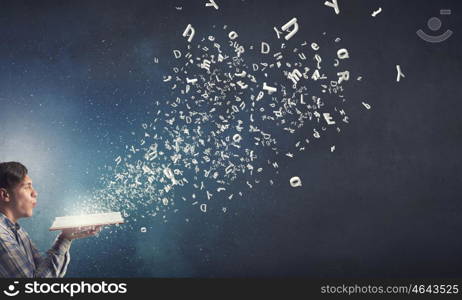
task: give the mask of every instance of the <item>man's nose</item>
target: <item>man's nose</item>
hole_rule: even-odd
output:
[[[38,196],[38,194],[36,190],[34,189],[33,188],[32,197],[37,198]]]

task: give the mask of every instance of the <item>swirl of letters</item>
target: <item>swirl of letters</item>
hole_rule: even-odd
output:
[[[171,50],[173,65],[170,72],[163,75],[163,83],[171,93],[167,99],[153,100],[154,112],[150,121],[140,124],[140,133],[134,134],[137,139],[133,144],[125,146],[127,152],[116,157],[112,166],[107,166],[109,172],[101,178],[107,188],[93,192],[92,199],[82,200],[89,210],[101,209],[120,210],[126,216],[142,207],[142,217],[160,215],[167,223],[167,211],[176,212],[186,205],[194,205],[204,213],[214,210],[223,213],[227,212],[226,201],[238,198],[261,182],[272,185],[276,179],[281,158],[292,159],[303,156],[310,144],[329,132],[340,133],[342,127],[350,121],[345,109],[348,102],[344,90],[354,76],[342,65],[350,60],[350,52],[345,48],[340,46],[341,38],[331,38],[324,32],[320,41],[305,41],[297,42],[295,36],[299,29],[297,19],[293,18],[279,28],[272,28],[276,34],[275,42],[265,41],[250,44],[240,41],[239,33],[224,26],[220,29],[213,25],[214,34],[201,34],[189,23],[178,38],[183,47]],[[296,176],[284,183],[290,188],[301,187],[303,178]],[[355,105],[363,105],[370,110],[370,104],[358,101],[350,101]],[[329,151],[336,149],[334,144]],[[236,185],[241,186],[236,192]]]

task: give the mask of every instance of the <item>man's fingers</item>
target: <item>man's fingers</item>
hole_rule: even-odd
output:
[[[81,232],[80,233],[76,235],[79,238],[81,238],[93,236],[100,232],[101,228],[99,229],[94,229]]]
[[[94,235],[93,233],[80,233],[75,235],[74,234],[74,238],[83,238],[88,237]]]
[[[97,225],[95,226],[83,226],[74,228],[66,229],[63,230],[63,233],[67,235],[68,237],[72,239],[76,239],[88,237],[97,235],[102,229],[104,227],[101,225]]]

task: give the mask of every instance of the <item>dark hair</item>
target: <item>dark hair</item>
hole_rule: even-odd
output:
[[[0,188],[13,189],[24,179],[28,172],[27,168],[22,164],[18,162],[2,162],[0,165]]]

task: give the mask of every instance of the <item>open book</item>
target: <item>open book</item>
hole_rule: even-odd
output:
[[[70,228],[74,228],[90,226],[106,225],[119,224],[124,223],[123,217],[120,212],[112,212],[108,213],[104,213],[83,215],[72,216],[56,217],[52,225],[49,229],[51,231],[56,230],[60,230]]]

